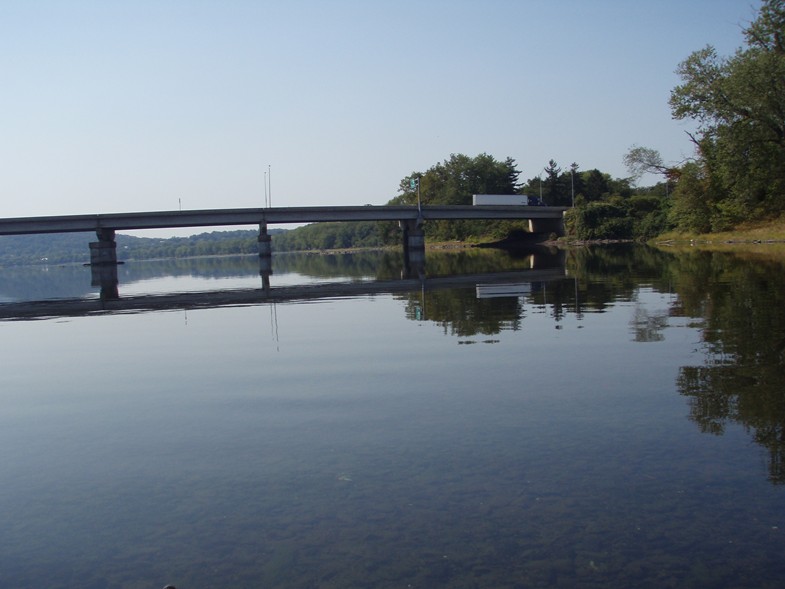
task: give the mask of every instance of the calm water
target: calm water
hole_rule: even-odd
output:
[[[33,311],[36,319],[0,321],[0,587],[159,588],[170,582],[180,589],[240,587],[310,588],[781,587],[785,574],[785,355],[785,274],[782,263],[718,254],[674,255],[636,248],[600,248],[537,258],[480,252],[428,255],[421,287],[374,287],[402,278],[398,255],[276,257],[270,290],[320,283],[367,284],[369,289],[321,297],[289,296],[196,307],[173,300],[150,312],[69,312],[69,305],[100,298],[87,268],[0,268],[0,312],[43,298],[68,299],[56,310]],[[177,292],[262,291],[255,258],[125,264],[118,273],[120,299]],[[512,270],[521,278],[468,280],[451,289],[433,278]]]

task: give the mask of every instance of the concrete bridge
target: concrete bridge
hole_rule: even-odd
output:
[[[527,220],[532,233],[564,235],[563,207],[518,206],[367,206],[288,207],[196,210],[11,218],[0,219],[0,235],[58,233],[95,231],[99,241],[90,243],[92,265],[117,265],[115,234],[119,230],[250,225],[259,225],[259,254],[262,259],[269,259],[272,252],[268,224],[277,224],[350,221],[397,221],[402,229],[404,250],[407,259],[417,263],[424,255],[424,224],[430,220],[489,220]]]

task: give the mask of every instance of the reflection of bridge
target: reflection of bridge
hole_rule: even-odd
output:
[[[25,320],[121,313],[138,313],[151,311],[186,310],[232,306],[247,306],[273,302],[286,302],[343,297],[429,291],[449,288],[474,287],[478,285],[536,283],[565,279],[565,269],[561,268],[527,269],[513,272],[483,273],[427,278],[408,278],[397,280],[361,281],[260,288],[120,297],[112,299],[68,299],[0,304],[0,320]]]
[[[424,250],[424,222],[431,220],[508,220],[521,219],[528,220],[530,232],[563,235],[563,207],[502,206],[330,206],[316,207],[256,208],[149,212],[16,218],[0,219],[0,235],[79,232],[95,231],[99,241],[90,244],[92,264],[117,264],[115,231],[166,228],[251,225],[259,225],[259,254],[264,259],[271,255],[271,241],[267,230],[268,224],[282,224],[339,221],[397,221],[403,231],[403,244],[408,257],[421,260]]]

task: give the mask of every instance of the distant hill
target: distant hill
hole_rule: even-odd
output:
[[[257,230],[236,230],[234,231],[217,231],[186,237],[158,238],[149,238],[118,234],[117,239],[118,259],[122,261],[161,258],[179,258],[197,256],[240,254],[257,252]],[[0,266],[44,264],[89,263],[89,244],[97,239],[93,232],[79,233],[7,236],[0,236]],[[285,233],[285,229],[274,229],[269,231],[272,236]]]

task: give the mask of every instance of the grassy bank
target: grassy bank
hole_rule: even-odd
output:
[[[781,219],[751,224],[744,224],[731,231],[706,234],[694,234],[670,232],[659,236],[650,242],[652,245],[676,249],[697,248],[715,251],[731,251],[757,253],[785,257],[785,219]]]

